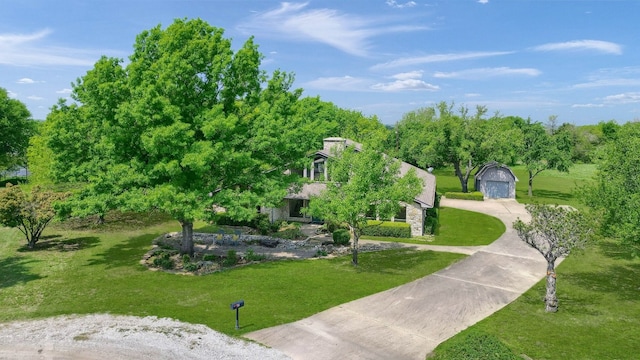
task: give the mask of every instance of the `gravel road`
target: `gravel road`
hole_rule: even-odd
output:
[[[274,349],[270,349],[257,344],[236,339],[212,330],[206,326],[185,323],[166,318],[122,316],[114,316],[103,314],[80,316],[64,316],[32,321],[0,323],[0,360],[9,359],[62,359],[79,360],[152,359],[166,360],[181,359],[258,359],[273,360],[290,359],[286,355]]]

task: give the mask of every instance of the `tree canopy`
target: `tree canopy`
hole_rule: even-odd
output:
[[[598,160],[598,171],[593,183],[582,190],[581,197],[588,206],[600,212],[602,216],[602,231],[604,235],[618,238],[631,247],[636,255],[640,250],[640,202],[640,178],[638,174],[638,164],[640,164],[640,122],[631,122],[620,127],[616,132],[617,141],[610,141],[606,143],[599,153]]]
[[[71,205],[70,212],[80,215],[115,207],[134,211],[159,210],[172,215],[183,227],[182,253],[193,254],[192,232],[194,220],[212,218],[214,204],[225,208],[233,218],[244,219],[255,216],[257,205],[275,206],[286,193],[287,187],[298,179],[283,170],[303,162],[307,151],[318,146],[317,125],[311,117],[299,116],[295,109],[301,90],[290,91],[294,76],[277,70],[269,77],[259,68],[262,57],[251,37],[235,52],[221,30],[201,20],[177,20],[165,29],[158,26],[137,36],[129,64],[124,68],[120,59],[102,57],[85,76],[74,82],[72,95],[78,104],[59,103],[46,120],[50,123],[47,144],[53,153],[52,171],[57,180],[84,181],[88,184]]]
[[[33,135],[35,128],[35,122],[31,119],[31,115],[24,104],[18,100],[10,98],[7,91],[0,87],[0,171],[10,169],[16,166],[25,165],[26,156],[26,152],[29,142],[29,138]]]
[[[417,177],[413,170],[400,177],[400,162],[381,153],[367,148],[361,152],[356,151],[352,146],[345,149],[335,149],[335,157],[330,159],[329,168],[331,181],[327,184],[327,188],[318,196],[310,199],[308,212],[313,216],[337,223],[346,224],[349,228],[353,244],[353,264],[358,265],[358,241],[363,228],[367,225],[367,213],[373,210],[382,218],[390,218],[397,212],[400,206],[400,201],[410,204],[421,191],[423,186],[422,180]]]
[[[396,127],[396,144],[398,156],[406,161],[422,167],[452,165],[459,180],[463,192],[468,192],[468,180],[473,170],[489,161],[509,162],[514,156],[512,142],[517,141],[519,133],[512,128],[506,127],[497,118],[487,119],[482,118],[486,112],[485,107],[477,107],[475,114],[470,116],[467,107],[461,106],[457,114],[453,109],[454,103],[449,104],[442,102],[433,107],[423,108],[406,114]]]

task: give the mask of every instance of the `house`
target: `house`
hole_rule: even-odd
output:
[[[516,183],[518,179],[509,167],[494,161],[482,166],[477,172],[475,176],[475,190],[482,192],[485,198],[511,198],[515,199],[516,193]]]
[[[348,146],[353,146],[357,151],[362,149],[362,145],[351,140],[337,137],[323,139],[323,149],[313,153],[307,167],[299,171],[300,175],[311,180],[311,182],[304,184],[299,191],[289,193],[278,208],[262,208],[261,213],[268,214],[271,221],[281,220],[301,222],[312,222],[316,220],[303,213],[302,209],[308,206],[311,197],[319,195],[326,187],[326,182],[330,181],[329,166],[331,159],[332,148],[343,149]],[[410,223],[412,236],[424,235],[424,226],[426,210],[434,207],[436,196],[436,180],[434,175],[426,171],[401,161],[400,174],[404,175],[411,169],[415,169],[416,175],[422,179],[424,184],[423,190],[414,200],[411,204],[402,204],[401,210],[390,220]]]

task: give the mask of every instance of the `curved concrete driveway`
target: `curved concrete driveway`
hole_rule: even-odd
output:
[[[401,286],[338,306],[296,322],[249,333],[246,337],[282,351],[294,359],[424,359],[438,344],[510,303],[536,283],[545,275],[546,263],[539,254],[520,240],[511,225],[518,217],[529,220],[524,206],[513,200],[490,200],[482,202],[443,199],[440,205],[485,213],[500,218],[508,229],[499,239],[463,260],[433,274]]]

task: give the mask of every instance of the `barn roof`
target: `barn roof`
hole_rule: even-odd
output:
[[[503,164],[501,164],[495,161],[491,161],[483,165],[477,172],[475,176],[476,179],[481,179],[484,174],[491,169],[497,168],[506,170],[513,177],[516,182],[519,181],[517,177],[513,172],[507,165]]]

